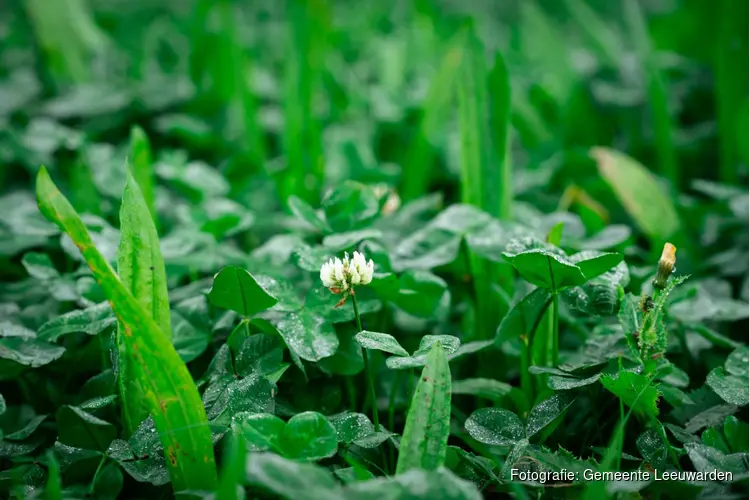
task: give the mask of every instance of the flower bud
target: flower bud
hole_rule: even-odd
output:
[[[665,243],[661,257],[658,262],[657,273],[653,283],[654,289],[662,290],[666,287],[668,280],[674,270],[674,266],[676,261],[676,247],[670,243]]]

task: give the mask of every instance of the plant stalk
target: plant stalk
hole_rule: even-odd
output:
[[[361,347],[364,364],[364,370],[366,375],[370,397],[372,404],[373,421],[376,432],[380,430],[377,401],[374,383],[370,369],[367,350],[363,347]],[[352,292],[351,296],[356,323],[359,332],[363,331],[356,296]]]

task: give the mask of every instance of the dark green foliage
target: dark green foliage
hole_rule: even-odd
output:
[[[125,2],[26,0],[0,3],[0,498],[163,498],[373,500],[516,498],[652,499],[745,498],[748,487],[748,37],[747,4],[739,1],[502,2],[290,0]],[[732,473],[727,481],[654,480],[654,473]],[[650,472],[642,481],[588,480],[584,472]],[[540,481],[518,473],[557,473],[566,470],[574,476]]]

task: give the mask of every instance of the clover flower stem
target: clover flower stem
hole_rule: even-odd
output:
[[[395,408],[396,396],[400,386],[400,378],[401,370],[393,370],[394,376],[389,397],[388,418],[388,429],[394,429],[395,425]],[[395,454],[395,448],[390,445],[389,452],[389,457],[390,463],[394,464],[396,463]]]
[[[370,370],[367,350],[361,346],[364,363],[364,369],[366,376],[369,389],[370,397],[372,404],[373,421],[376,432],[380,431],[378,408],[374,383]],[[351,295],[356,324],[358,331],[359,332],[363,331],[356,296],[353,292]]]
[[[551,343],[552,359],[552,366],[557,366],[558,362],[559,344],[559,302],[558,293],[555,292],[552,300],[553,324]]]
[[[98,477],[108,457],[105,453],[101,459],[95,472],[92,480],[89,487],[89,494],[93,494],[95,489]]]
[[[529,401],[533,401],[533,387],[531,377],[529,372],[530,358],[529,340],[528,336],[524,336],[521,340],[522,347],[521,348],[521,385],[524,393]]]

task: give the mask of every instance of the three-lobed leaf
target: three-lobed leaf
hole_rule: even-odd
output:
[[[409,356],[409,354],[398,342],[394,337],[388,334],[363,330],[356,334],[355,338],[360,345],[366,349],[378,350],[400,356]]]
[[[209,301],[216,306],[225,309],[234,311],[247,318],[273,307],[279,300],[262,287],[247,270],[234,266],[226,266],[214,278],[213,284],[208,296]]]

